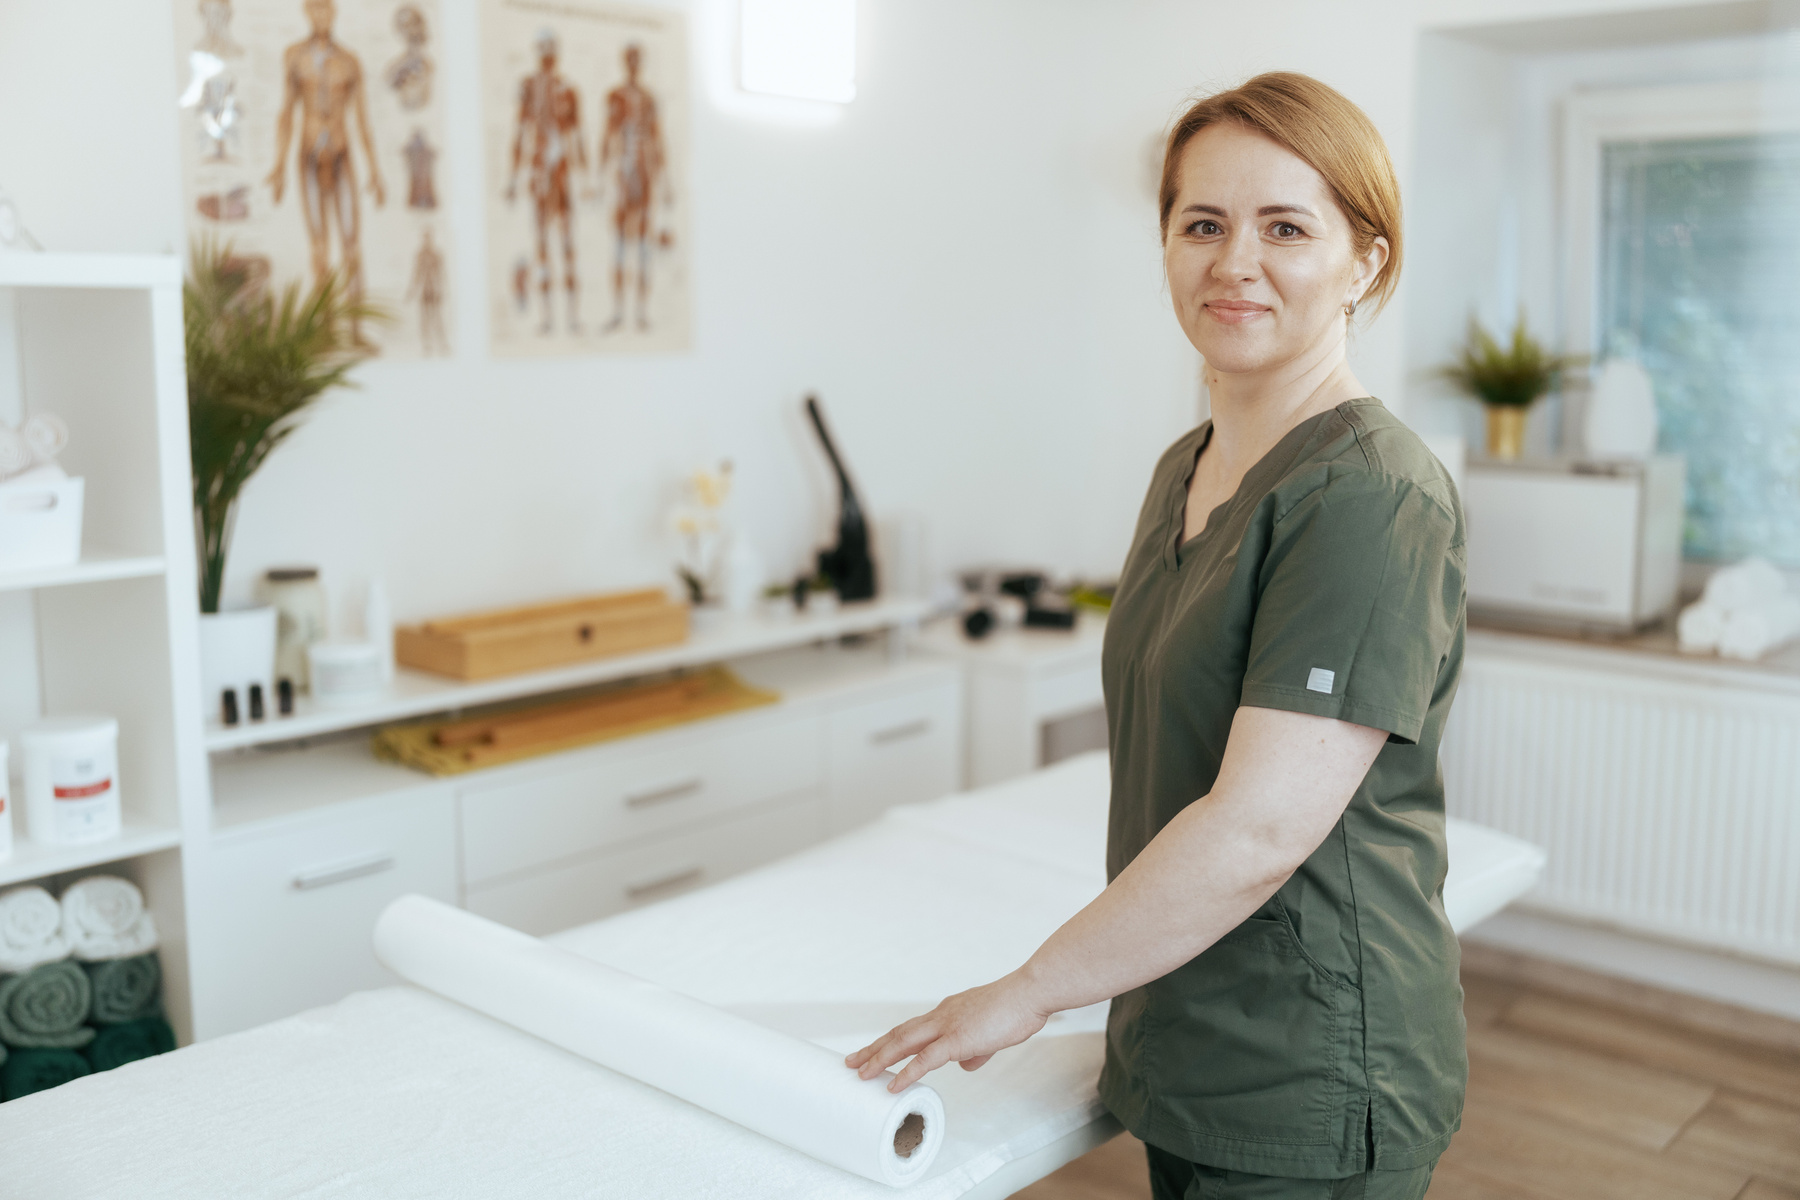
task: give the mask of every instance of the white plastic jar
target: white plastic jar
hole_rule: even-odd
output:
[[[23,765],[23,792],[29,832],[36,842],[53,845],[87,844],[120,835],[122,824],[117,762],[118,720],[103,716],[76,716],[46,719],[23,730],[19,736]]]

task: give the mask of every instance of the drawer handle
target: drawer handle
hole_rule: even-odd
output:
[[[703,876],[703,868],[697,865],[680,869],[653,879],[625,886],[625,895],[628,900],[638,900],[658,892],[675,888],[698,881]]]
[[[624,801],[627,807],[645,807],[682,798],[699,791],[703,785],[703,779],[699,777],[691,777],[669,783],[655,786],[644,790],[627,794]]]
[[[929,718],[922,718],[871,733],[870,737],[871,743],[884,744],[924,734],[932,727]]]
[[[298,890],[309,890],[383,872],[395,867],[395,857],[390,853],[377,853],[297,872],[293,877],[292,886]]]

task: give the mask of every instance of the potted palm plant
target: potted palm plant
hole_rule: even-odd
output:
[[[1487,419],[1487,452],[1491,457],[1512,460],[1522,453],[1526,415],[1532,404],[1557,386],[1564,371],[1585,361],[1582,357],[1550,354],[1529,332],[1522,309],[1507,346],[1500,343],[1472,316],[1468,336],[1454,363],[1442,369],[1442,375],[1483,404]]]
[[[238,503],[244,486],[324,393],[349,384],[348,373],[372,351],[355,336],[359,322],[384,319],[384,312],[352,296],[335,274],[306,291],[295,281],[278,290],[269,284],[267,260],[235,256],[228,245],[196,243],[184,289],[185,346],[201,619],[202,674],[209,702],[217,701],[222,688],[267,681],[272,665],[275,633],[273,608],[220,613],[220,595]]]

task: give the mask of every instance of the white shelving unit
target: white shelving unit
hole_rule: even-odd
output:
[[[164,933],[163,957],[169,1013],[183,1041],[191,1034],[190,977],[185,934],[187,847],[206,827],[205,758],[198,707],[195,594],[179,262],[174,257],[0,253],[0,418],[15,422],[31,412],[53,412],[69,423],[71,438],[62,465],[86,480],[83,557],[68,567],[0,573],[0,736],[15,742],[19,729],[44,715],[101,711],[120,722],[120,789],[126,822],[122,835],[98,844],[70,847],[42,845],[24,822],[15,823],[15,850],[0,863],[0,887],[39,880],[54,888],[101,868],[137,881]]]

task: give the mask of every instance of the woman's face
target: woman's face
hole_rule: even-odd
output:
[[[1301,158],[1264,136],[1232,121],[1204,128],[1183,147],[1164,251],[1165,267],[1178,320],[1210,370],[1230,374],[1260,372],[1292,364],[1302,369],[1345,336],[1345,305],[1361,296],[1387,258],[1387,240],[1379,238],[1364,257],[1354,254],[1351,228],[1321,175]]]

